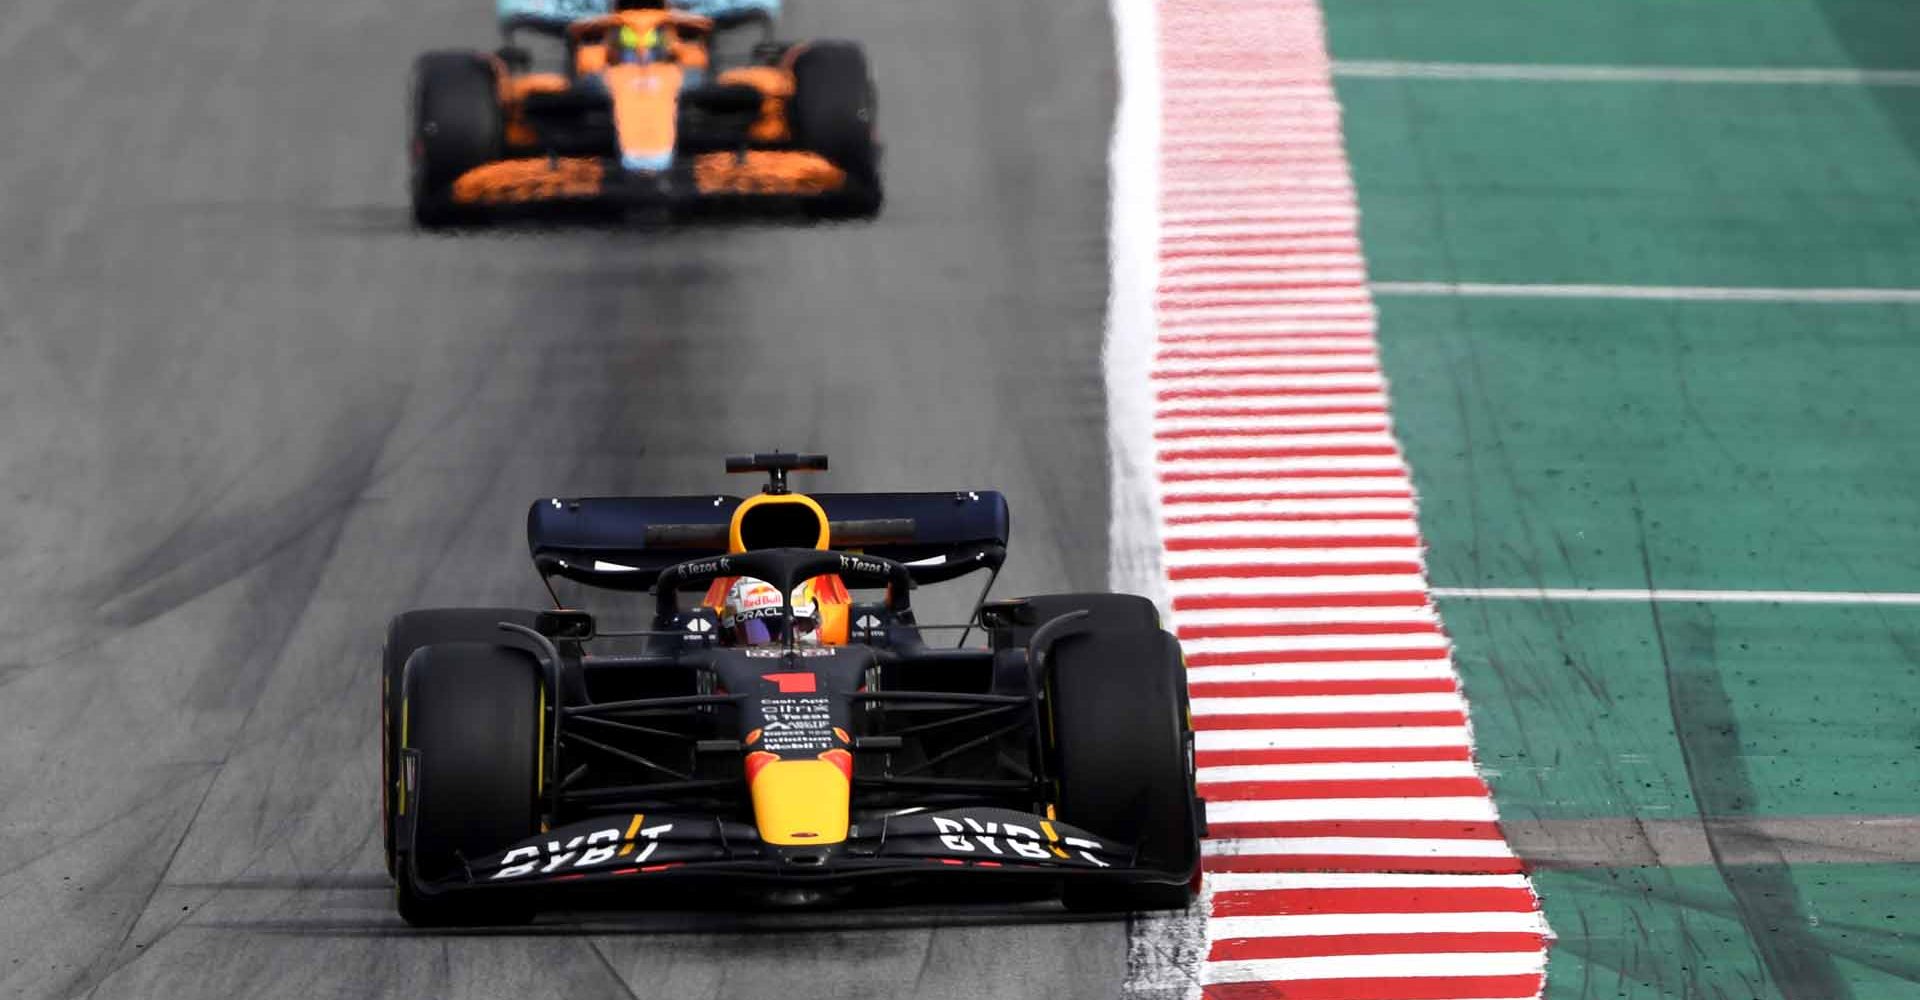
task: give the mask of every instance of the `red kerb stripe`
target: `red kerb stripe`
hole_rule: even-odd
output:
[[[1200,784],[1200,795],[1208,801],[1273,801],[1277,800],[1454,797],[1483,796],[1489,794],[1486,786],[1478,778],[1426,778],[1226,782]]]
[[[1388,888],[1365,887],[1235,890],[1214,893],[1212,913],[1216,917],[1303,914],[1439,913],[1498,912],[1532,913],[1537,909],[1532,892],[1524,888],[1475,886],[1400,886]]]
[[[1529,1000],[1539,994],[1545,976],[1533,974],[1514,976],[1374,978],[1364,979],[1331,979],[1208,984],[1202,991],[1202,1000]]]
[[[1189,683],[1189,697],[1270,697],[1453,693],[1459,690],[1456,681],[1450,677],[1428,678],[1339,680],[1204,682]]]
[[[1388,607],[1426,607],[1429,599],[1424,592],[1400,591],[1396,592],[1380,592],[1253,595],[1200,595],[1176,597],[1173,602],[1174,610],[1278,609],[1301,608]]]
[[[1249,579],[1330,576],[1356,576],[1402,574],[1418,574],[1421,568],[1419,563],[1410,561],[1377,561],[1379,562],[1322,563],[1229,564],[1176,567],[1167,571],[1171,580],[1189,580],[1222,578]]]
[[[1437,933],[1336,935],[1223,939],[1214,942],[1208,957],[1210,961],[1230,961],[1324,956],[1444,953],[1491,953],[1515,951],[1526,952],[1538,950],[1545,942],[1540,934],[1488,932],[1475,933],[1441,932]]]
[[[1522,874],[1526,872],[1525,863],[1516,858],[1456,857],[1418,857],[1387,855],[1345,855],[1285,854],[1266,855],[1209,856],[1203,860],[1203,869],[1213,872],[1262,873],[1313,872],[1360,872],[1422,874]]]
[[[1215,551],[1304,549],[1317,550],[1348,548],[1406,548],[1419,546],[1420,540],[1417,534],[1292,536],[1229,536],[1198,538],[1176,538],[1164,540],[1166,551]]]

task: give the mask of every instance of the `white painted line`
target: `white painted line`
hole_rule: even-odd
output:
[[[1661,83],[1738,85],[1794,85],[1912,87],[1920,86],[1920,72],[1900,70],[1865,70],[1849,68],[1725,68],[1658,66],[1516,64],[1361,60],[1352,61],[1336,60],[1333,64],[1334,75],[1341,78],[1594,83]]]
[[[1479,777],[1471,761],[1427,761],[1233,765],[1197,768],[1197,780],[1202,785],[1238,782],[1274,781],[1333,781],[1438,778],[1472,778]]]
[[[1448,797],[1325,799],[1290,799],[1274,801],[1208,801],[1207,814],[1209,823],[1318,821],[1329,820],[1427,820],[1477,822],[1493,822],[1497,815],[1491,799],[1483,795]]]
[[[1544,971],[1546,956],[1540,948],[1511,952],[1365,955],[1342,955],[1239,961],[1209,961],[1201,965],[1202,984],[1331,979],[1457,977],[1483,977],[1537,974]]]
[[[1196,749],[1200,751],[1271,749],[1346,749],[1366,747],[1465,747],[1469,745],[1469,732],[1466,726],[1440,726],[1436,727],[1378,727],[1351,729],[1204,730],[1196,733]],[[1265,818],[1367,818],[1359,815],[1324,817],[1291,817],[1279,815]],[[1449,816],[1406,816],[1389,818],[1462,818]],[[1491,819],[1491,803],[1485,799],[1474,799],[1487,809]]]
[[[1456,297],[1578,299],[1833,304],[1920,304],[1920,288],[1793,288],[1611,285],[1589,284],[1511,284],[1427,282],[1375,282],[1370,286],[1375,295],[1397,297]]]
[[[1527,588],[1480,588],[1432,587],[1430,593],[1436,598],[1495,600],[1634,602],[1807,604],[1812,605],[1871,605],[1920,606],[1920,593],[1890,592],[1646,589]]]
[[[1214,917],[1208,927],[1208,940],[1213,941],[1269,937],[1327,937],[1380,934],[1457,933],[1548,933],[1543,916],[1536,912],[1493,912],[1376,914],[1314,914]]]

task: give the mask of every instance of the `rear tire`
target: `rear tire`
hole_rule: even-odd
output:
[[[412,207],[415,224],[427,229],[478,221],[476,211],[452,202],[452,186],[459,177],[474,168],[502,158],[504,142],[504,117],[499,98],[499,82],[494,62],[483,54],[461,50],[424,53],[415,62],[411,107]]]
[[[1033,613],[1034,627],[1016,629],[1012,637],[1014,645],[1026,645],[1036,629],[1055,618],[1081,611],[1088,611],[1087,627],[1100,630],[1158,630],[1160,626],[1158,609],[1149,599],[1135,595],[1108,593],[1066,593],[1032,596],[1021,598]]]
[[[415,891],[414,877],[431,882],[460,874],[463,864],[504,849],[538,830],[537,773],[540,686],[537,661],[521,650],[495,645],[462,642],[432,645],[418,650],[408,660],[404,685],[408,730],[405,748],[419,752],[418,786],[411,843],[403,847],[398,859],[398,910],[409,925],[424,926],[521,924],[532,919],[533,909],[522,897],[485,894],[475,898],[457,889],[428,897]]]
[[[1059,819],[1106,839],[1137,846],[1136,866],[1168,874],[1168,882],[1138,883],[1066,881],[1062,899],[1069,910],[1101,912],[1184,908],[1192,901],[1200,858],[1200,822],[1192,766],[1192,738],[1185,705],[1185,670],[1177,640],[1162,630],[1099,628],[1063,636],[1041,651],[1051,659],[1050,692]]]
[[[381,715],[381,811],[386,864],[389,875],[397,875],[394,813],[398,806],[398,753],[400,746],[404,669],[415,649],[437,643],[466,642],[519,645],[517,636],[497,628],[501,621],[532,627],[537,612],[512,608],[476,608],[472,609],[429,609],[402,613],[391,620],[382,654]]]
[[[789,119],[796,146],[818,153],[847,173],[848,189],[815,203],[823,214],[851,217],[873,217],[881,207],[883,195],[878,169],[879,150],[875,139],[876,106],[875,91],[863,50],[856,43],[845,41],[805,42],[791,63],[796,87],[789,106]]]

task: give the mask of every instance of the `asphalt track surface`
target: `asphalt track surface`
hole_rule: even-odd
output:
[[[539,602],[519,527],[526,504],[539,495],[720,490],[723,452],[779,446],[831,451],[836,488],[1001,488],[1013,499],[1017,539],[1000,594],[1100,587],[1105,569],[1107,490],[1099,350],[1105,293],[1105,154],[1114,92],[1111,34],[1102,2],[802,0],[787,33],[857,36],[870,46],[880,83],[891,204],[874,225],[561,230],[443,238],[412,234],[403,207],[404,73],[417,50],[492,44],[483,0],[382,3],[365,0],[21,0],[0,27],[0,327],[0,997],[779,997],[1114,996],[1124,970],[1125,924],[1072,921],[1050,908],[899,910],[748,917],[718,913],[544,922],[526,933],[427,936],[394,917],[378,848],[375,661],[385,618],[410,606]]]

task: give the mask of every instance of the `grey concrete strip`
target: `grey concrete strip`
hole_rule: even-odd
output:
[[[1920,862],[1920,816],[1819,816],[1815,817],[1728,817],[1709,820],[1722,846],[1724,865]],[[1707,834],[1707,824],[1697,819],[1590,818],[1586,819],[1502,821],[1502,827],[1515,851],[1532,866],[1544,869],[1598,867],[1676,867],[1714,864]]]

